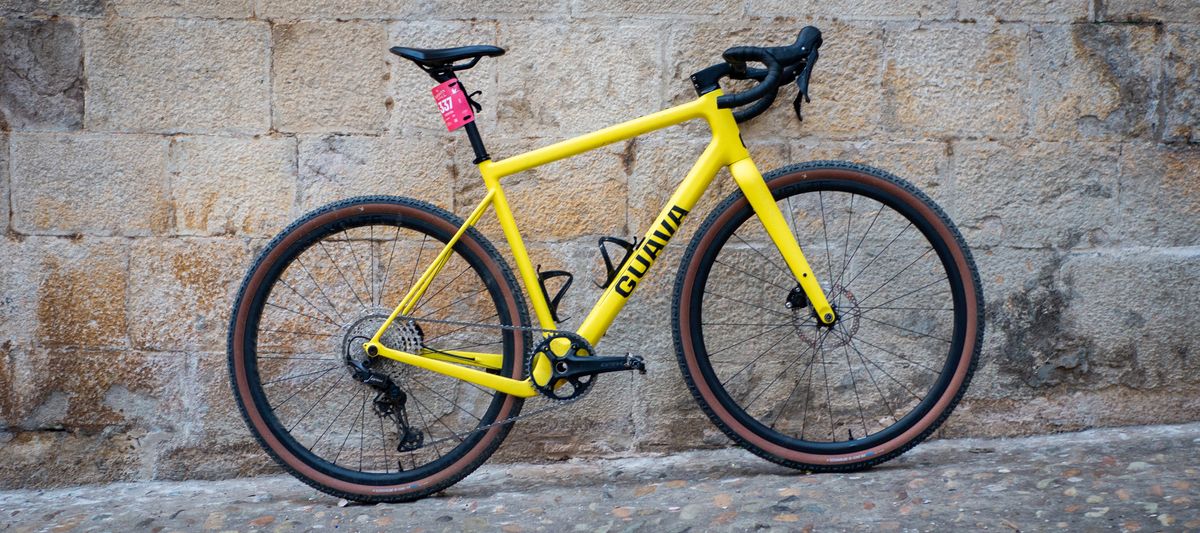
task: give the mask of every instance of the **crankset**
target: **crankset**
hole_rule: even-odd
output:
[[[565,332],[555,332],[546,336],[530,355],[527,366],[535,386],[543,395],[556,400],[572,400],[584,395],[593,384],[597,375],[603,373],[632,370],[645,374],[646,370],[643,357],[628,354],[624,356],[594,356],[589,342],[577,335]],[[549,371],[534,371],[540,359],[549,365]]]

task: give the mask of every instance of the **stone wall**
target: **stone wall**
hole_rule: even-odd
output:
[[[917,182],[950,212],[976,251],[988,302],[986,351],[970,392],[942,435],[1016,435],[1103,426],[1200,420],[1200,145],[1200,2],[1155,0],[930,1],[680,0],[639,3],[566,0],[495,2],[385,0],[0,0],[0,368],[0,488],[120,479],[226,477],[270,470],[233,408],[225,373],[224,338],[231,297],[253,254],[292,218],[328,201],[360,193],[393,193],[423,198],[464,214],[481,189],[464,140],[440,126],[424,74],[385,51],[392,45],[498,44],[509,52],[464,74],[467,87],[484,91],[479,122],[493,154],[502,157],[689,99],[687,74],[713,63],[729,45],[789,43],[805,23],[822,27],[826,39],[803,124],[782,105],[745,128],[745,138],[762,169],[810,159],[849,159],[883,167]],[[686,127],[620,144],[511,180],[511,200],[528,214],[521,222],[539,263],[580,275],[564,314],[579,317],[598,294],[586,279],[602,275],[596,235],[632,235],[644,227],[706,141],[701,127]],[[610,353],[630,349],[647,356],[652,372],[646,377],[609,376],[569,423],[552,417],[522,426],[545,435],[501,450],[499,461],[533,453],[548,458],[664,451],[725,444],[694,405],[678,374],[669,333],[669,290],[683,246],[675,244],[602,346]],[[734,190],[721,178],[703,205]]]

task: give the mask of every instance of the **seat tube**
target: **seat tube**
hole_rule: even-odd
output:
[[[775,199],[757,168],[749,157],[733,162],[729,167],[731,174],[759,218],[768,234],[780,252],[791,271],[816,311],[818,319],[825,324],[832,324],[836,319],[835,313],[801,249],[785,218],[776,203]]]

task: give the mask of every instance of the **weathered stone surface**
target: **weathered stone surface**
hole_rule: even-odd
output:
[[[1196,230],[1200,221],[1200,148],[1194,145],[1183,147],[1130,143],[1123,146],[1121,156],[1121,176],[1119,194],[1121,212],[1119,230],[1122,242],[1134,246],[1192,246],[1200,244],[1200,233]]]
[[[771,139],[807,136],[842,138],[858,138],[872,135],[878,128],[882,106],[879,68],[883,60],[883,31],[876,25],[851,25],[830,21],[819,21],[824,40],[810,86],[811,102],[803,105],[803,122],[797,120],[791,106],[797,92],[793,83],[781,89],[773,108],[741,127],[748,142],[756,138]],[[678,31],[667,54],[670,69],[664,83],[673,104],[681,104],[696,97],[689,79],[691,74],[719,61],[723,50],[736,45],[774,46],[794,44],[799,27],[808,21],[788,20],[737,28],[721,24],[689,26]],[[730,83],[727,79],[723,83],[727,90],[741,90],[747,87],[744,83]],[[698,124],[690,131],[697,136],[708,136],[707,127]]]
[[[1162,81],[1164,88],[1164,101],[1160,103],[1165,109],[1163,129],[1163,141],[1200,143],[1200,70],[1200,31],[1193,26],[1169,25],[1167,35],[1169,51],[1166,55],[1164,69],[1165,77]]]
[[[9,156],[9,135],[0,132],[0,233],[7,234],[10,224],[10,198],[11,192]]]
[[[395,137],[377,137],[332,135],[301,138],[299,148],[298,202],[301,211],[307,211],[323,204],[357,195],[396,195],[416,198],[448,209],[454,205],[452,192],[458,173],[467,171],[461,168],[463,158],[456,157],[456,139],[412,134]]]
[[[158,136],[87,134],[13,134],[11,138],[12,227],[17,232],[31,234],[67,235],[79,233],[94,235],[145,235],[165,232],[169,223],[169,202],[165,170],[166,140]]]
[[[978,0],[965,0],[957,4],[958,18],[982,22],[986,20],[1032,22],[1078,22],[1088,19],[1091,1],[1085,0],[1002,0],[998,1]]]
[[[190,354],[188,379],[190,388],[187,410],[187,443],[161,451],[157,456],[158,468],[156,477],[166,479],[217,479],[227,477],[232,472],[240,476],[279,472],[278,468],[257,443],[247,428],[231,393],[226,353],[222,351]]]
[[[626,191],[628,175],[622,164],[622,149],[628,142],[614,145],[508,177],[503,182],[505,194],[525,240],[558,240],[586,235],[622,235],[627,233]],[[456,176],[455,206],[460,215],[465,216],[484,196],[486,189],[477,171],[471,169]],[[516,153],[551,143],[548,139],[518,139],[496,138],[490,142],[499,153]],[[479,226],[491,235],[500,228],[494,216],[487,215]]]
[[[1083,342],[1075,349],[1058,354],[1058,358],[1078,367],[1081,381],[1094,387],[1116,384],[1137,389],[1173,388],[1200,383],[1200,362],[1193,355],[1199,350],[1189,321],[1192,314],[1189,303],[1200,297],[1200,277],[1195,275],[1200,267],[1200,253],[1189,249],[1127,252],[1103,252],[1071,255],[1063,265],[1063,277],[1069,288],[1070,301],[1064,317],[1068,322],[1065,328],[1075,332]]]
[[[431,89],[438,84],[412,61],[388,54],[391,71],[391,79],[388,86],[388,130],[399,133],[420,130],[445,133],[446,127],[431,95]],[[496,43],[497,39],[497,27],[495,23],[482,21],[401,21],[388,25],[388,45],[421,48],[436,48]],[[482,95],[474,97],[484,108],[477,113],[476,123],[483,135],[506,130],[496,119],[497,104],[510,96],[497,91],[496,84],[496,73],[504,69],[510,59],[507,55],[494,58],[484,58],[472,69],[459,73],[460,80],[469,92],[482,91]],[[493,154],[497,160],[509,154]],[[462,132],[454,132],[453,137],[463,137]],[[466,162],[474,157],[468,156]]]
[[[333,0],[306,1],[302,0],[263,0],[256,9],[259,17],[275,20],[318,19],[338,19],[342,20],[363,18],[370,19],[403,19],[420,15],[430,9],[429,4],[413,0],[355,0],[349,1]]]
[[[195,18],[224,18],[241,19],[251,17],[254,13],[254,0],[108,0],[108,5],[119,15],[125,17],[172,17]]]
[[[136,427],[142,430],[174,430],[182,415],[185,359],[181,354],[151,354],[127,351],[97,351],[75,348],[42,350],[30,353],[24,364],[15,365],[14,380],[20,403],[17,413],[18,428],[25,430],[63,429],[93,433],[109,428],[125,431]]]
[[[1149,26],[1075,24],[1062,26],[1035,27],[1031,34],[1030,64],[1039,66],[1029,77],[1033,107],[1033,130],[1036,136],[1045,139],[1062,139],[1077,138],[1118,140],[1130,137],[1143,137],[1151,135],[1158,121],[1158,92],[1156,86],[1160,64],[1158,48],[1161,37],[1160,29]]]
[[[1194,2],[1166,0],[1108,0],[1103,3],[1103,20],[1118,22],[1178,22],[1193,23],[1200,22],[1200,6]]]
[[[32,351],[26,361],[16,363],[13,370],[14,394],[18,400],[14,415],[15,433],[5,447],[2,478],[6,485],[35,486],[59,485],[68,480],[77,483],[117,478],[153,477],[153,458],[158,449],[181,437],[177,424],[183,419],[185,359],[181,356],[70,348]]]
[[[894,1],[872,0],[864,2],[844,1],[823,2],[815,0],[789,1],[785,0],[751,0],[747,7],[747,13],[756,16],[824,17],[846,19],[891,20],[935,20],[952,18],[954,13],[953,7],[950,3],[927,0],[912,0]]]
[[[655,2],[608,2],[601,0],[583,0],[574,3],[573,10],[575,14],[584,16],[597,15],[623,15],[627,16],[652,15],[740,15],[742,5],[732,2],[724,2],[717,0],[674,0]]]
[[[260,133],[267,131],[269,118],[268,49],[269,36],[266,24],[258,22],[163,19],[138,20],[115,19],[85,24],[85,66],[87,74],[86,125],[88,129],[141,132],[195,132]]]
[[[966,142],[954,144],[954,161],[956,208],[950,214],[973,247],[1004,246],[1070,248],[1105,245],[1116,241],[1118,145],[1106,143],[1075,144],[1063,143],[987,143]]]
[[[127,292],[128,248],[123,242],[112,240],[85,239],[77,241],[51,239],[40,241],[37,249],[42,258],[35,277],[38,290],[36,303],[37,341],[41,346],[58,347],[109,348],[115,349],[128,347],[126,302]]]
[[[76,25],[68,20],[17,20],[0,21],[0,69],[5,73],[0,78],[0,130],[71,130],[80,128],[83,122],[84,102],[84,85],[81,40]]]
[[[177,138],[171,143],[168,166],[175,209],[175,232],[189,235],[236,235],[271,236],[283,228],[295,215],[292,209],[295,201],[297,168],[296,151],[298,142],[295,138],[278,136],[247,139],[199,136]]]
[[[961,136],[966,137],[1015,137],[1024,127],[1020,90],[1016,80],[1024,79],[1025,71],[1018,59],[1024,54],[1025,40],[1018,29],[1003,25],[992,30],[951,28],[943,26],[907,28],[888,33],[885,42],[886,62],[883,81],[885,122],[901,133],[923,137]]]
[[[23,16],[27,15],[48,16],[60,15],[84,17],[94,17],[104,15],[106,0],[6,0],[0,7],[0,16]]]
[[[386,92],[391,56],[385,51],[388,47],[384,27],[378,23],[352,22],[302,22],[293,24],[272,26],[272,71],[273,75],[272,122],[275,129],[291,132],[376,132],[382,129],[386,112]]]
[[[641,23],[635,26],[617,28],[609,25],[580,24],[571,26],[544,22],[514,23],[500,26],[498,45],[507,50],[498,82],[497,120],[509,132],[525,131],[551,139],[559,139],[573,134],[584,133],[656,111],[661,108],[657,80],[659,45],[655,40],[642,38],[646,34],[661,31],[657,25]]]
[[[137,242],[130,251],[129,274],[134,283],[129,286],[129,334],[132,345],[137,349],[174,352],[193,350],[219,351],[224,347],[228,317],[239,282],[251,260],[244,242],[230,239],[144,239]]]
[[[818,141],[807,139],[791,149],[793,163],[816,160],[840,160],[867,165],[893,174],[914,184],[945,208],[950,208],[953,202],[949,164],[951,148],[946,143],[930,142],[876,142],[872,141],[842,142]]]

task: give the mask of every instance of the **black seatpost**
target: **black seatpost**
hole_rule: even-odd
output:
[[[472,121],[463,126],[475,155],[474,164],[478,164],[482,162],[490,159],[483,142],[475,120]],[[426,71],[433,79],[439,83],[443,83],[454,78],[465,96],[469,94],[461,80],[457,78],[451,65],[445,67]],[[469,103],[477,106],[478,104],[468,96]],[[478,109],[473,110],[477,119]]]

